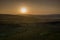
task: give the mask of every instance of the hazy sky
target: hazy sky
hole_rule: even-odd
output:
[[[60,0],[0,0],[0,15],[1,13],[4,14],[4,13],[11,14],[18,14],[21,7],[26,7],[28,9],[29,13],[34,14],[47,14],[60,13],[60,12],[59,8],[60,9],[59,5],[60,7]]]

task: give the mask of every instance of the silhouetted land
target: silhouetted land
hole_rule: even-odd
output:
[[[31,15],[27,16],[26,14],[26,16],[20,15],[21,16],[17,15],[12,15],[4,14],[0,14],[0,40],[60,40],[60,15],[59,14],[53,15]]]

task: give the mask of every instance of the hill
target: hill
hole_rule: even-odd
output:
[[[25,15],[27,16],[23,15],[14,15],[4,14],[0,14],[0,23],[3,22],[7,23],[5,22],[12,23],[34,23],[43,22],[47,22],[56,21],[60,21],[60,15],[59,14],[53,15]]]
[[[0,14],[0,40],[60,40],[60,18],[59,14],[55,15],[14,15],[4,14]]]

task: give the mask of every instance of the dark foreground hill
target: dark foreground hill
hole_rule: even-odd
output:
[[[60,16],[58,15],[59,16],[55,15],[42,15],[38,16],[36,15],[32,15],[26,16],[28,15],[24,16],[20,15],[21,16],[17,15],[10,15],[4,14],[0,14],[0,40],[60,40]]]

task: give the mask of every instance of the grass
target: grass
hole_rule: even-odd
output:
[[[44,16],[43,15],[39,15],[39,16],[18,16],[18,15],[6,15],[6,14],[0,14],[0,40],[60,40],[60,19],[58,19],[58,20],[57,19],[53,19],[54,17],[57,17],[58,18],[56,15],[51,19],[49,17],[51,17],[51,15],[50,16],[49,15],[47,16],[47,15],[44,15]],[[52,15],[53,16],[53,15]],[[57,21],[56,20],[57,20]]]
[[[58,24],[57,22],[56,25],[51,23],[54,23],[52,21],[50,24],[50,22],[46,23],[28,23],[14,24],[0,24],[0,40],[60,40],[60,25],[59,27],[60,23]]]

